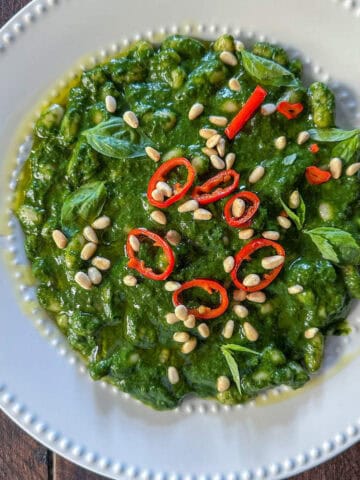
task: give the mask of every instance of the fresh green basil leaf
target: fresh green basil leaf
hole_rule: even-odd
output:
[[[339,263],[339,259],[336,252],[329,241],[325,238],[322,236],[310,233],[311,232],[305,232],[310,235],[311,239],[318,249],[323,257],[324,258],[334,263]]]
[[[239,392],[240,394],[241,392],[240,377],[239,369],[237,364],[233,356],[230,351],[222,347],[221,350],[224,356],[227,363],[232,376],[235,383]]]
[[[104,182],[100,181],[96,181],[85,184],[66,197],[61,210],[61,223],[63,228],[70,230],[76,229],[87,223],[91,223],[97,216],[99,216],[105,203],[107,194]]]
[[[349,232],[333,227],[320,227],[304,232],[310,236],[312,240],[318,248],[323,257],[335,263],[340,263],[342,262],[356,265],[360,263],[360,247],[356,240]]]
[[[297,155],[298,154],[294,153],[287,156],[283,159],[283,164],[287,166],[292,165],[295,161],[297,157]]]
[[[244,49],[241,53],[244,68],[250,76],[261,84],[275,87],[290,86],[299,86],[299,80],[288,70],[279,64],[273,61],[256,55],[245,50]]]
[[[297,207],[296,213],[288,207],[282,199],[280,199],[282,205],[285,211],[293,222],[298,230],[301,230],[303,226],[305,221],[306,211],[306,206],[300,194],[300,203],[298,209]]]
[[[114,117],[107,121],[102,122],[98,125],[82,133],[91,147],[99,153],[105,156],[120,159],[137,158],[146,156],[145,147],[151,145],[150,141],[140,129],[134,130],[126,125],[122,118]]]
[[[305,223],[306,217],[306,205],[301,195],[300,196],[300,203],[298,208],[297,209],[297,214],[299,218],[301,227],[303,227]]]
[[[242,352],[249,353],[257,355],[261,355],[259,354],[261,353],[256,351],[240,345],[234,344],[225,344],[220,348],[232,351]]]
[[[324,142],[337,142],[349,139],[360,133],[359,129],[350,130],[346,130],[335,128],[326,128],[318,129],[314,128],[309,130],[310,137],[315,141]]]
[[[360,152],[360,135],[355,135],[348,139],[342,141],[335,146],[332,150],[332,157],[339,157],[343,160],[347,162],[352,161],[353,157]]]

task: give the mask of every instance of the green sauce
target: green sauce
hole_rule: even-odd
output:
[[[358,174],[347,176],[344,171],[358,160],[359,148],[359,131],[328,130],[334,126],[334,100],[332,92],[322,83],[314,83],[307,90],[300,82],[301,66],[298,61],[291,61],[281,48],[264,43],[253,46],[253,56],[236,51],[233,39],[225,34],[213,44],[179,36],[168,37],[159,47],[139,41],[124,55],[85,72],[60,105],[53,105],[42,114],[35,127],[33,149],[22,172],[17,192],[16,212],[25,233],[25,248],[38,284],[38,299],[67,337],[71,347],[83,356],[94,379],[104,378],[145,403],[159,409],[174,408],[188,393],[230,404],[243,402],[270,387],[283,384],[300,388],[321,365],[326,335],[347,332],[344,323],[352,298],[360,298],[360,219]],[[165,210],[167,225],[154,222],[149,215],[155,210],[148,202],[146,192],[150,178],[161,163],[174,157],[183,156],[191,161],[198,173],[194,184],[199,185],[217,173],[203,150],[206,141],[199,136],[199,128],[214,128],[223,134],[224,128],[210,124],[209,115],[226,116],[229,120],[239,111],[259,83],[267,90],[266,103],[277,103],[282,100],[302,104],[305,110],[295,119],[289,120],[277,112],[265,116],[258,111],[232,141],[226,141],[226,153],[235,152],[236,160],[233,167],[241,175],[239,189],[254,191],[260,198],[260,207],[252,222],[255,238],[265,231],[277,231],[286,253],[285,265],[280,274],[266,289],[266,302],[261,304],[244,300],[250,315],[243,319],[234,314],[233,285],[223,266],[224,258],[235,255],[249,240],[239,240],[239,230],[228,225],[223,218],[224,205],[230,197],[205,206],[213,214],[210,221],[195,221],[192,212],[179,213],[177,207],[191,195]],[[170,229],[181,234],[180,244],[172,247],[176,257],[175,269],[169,279],[182,283],[195,278],[211,278],[228,289],[230,305],[225,314],[208,322],[210,336],[203,339],[196,328],[187,328],[180,322],[169,326],[164,316],[174,310],[171,293],[164,290],[164,282],[147,279],[128,267],[124,246],[130,229],[144,227],[164,237]],[[102,282],[86,291],[73,280],[78,271],[86,272],[92,263],[79,258],[85,242],[83,228],[103,214],[111,218],[111,227],[96,232],[100,241],[95,254],[111,260],[111,268],[102,272]],[[327,169],[330,159],[336,156],[342,159],[343,174],[320,185],[311,185],[305,180],[304,170],[312,164]],[[288,230],[276,222],[294,189],[300,192],[305,206],[289,212],[296,219]],[[139,254],[146,264],[158,272],[167,264],[160,249],[142,245]],[[173,340],[173,333],[184,330],[197,339],[197,347],[189,354],[181,353],[181,345]],[[218,300],[199,290],[183,296],[186,304],[215,306]],[[262,249],[241,271],[241,277],[253,272],[262,276],[261,257],[274,254],[271,249]],[[230,369],[222,345],[239,345],[255,352],[228,350],[237,368]],[[128,109],[136,113],[140,127],[133,130],[120,119]],[[69,240],[65,249],[58,249],[51,236],[55,229],[61,230]],[[235,67],[224,64],[220,58],[222,50],[233,51],[239,61]],[[258,164],[265,168],[265,176],[253,185],[248,182],[250,174]],[[188,111],[196,101],[204,105],[204,112],[194,120],[188,120]],[[243,326],[248,321],[259,333],[256,342],[247,339]],[[163,154],[157,164],[144,153],[148,144]],[[222,375],[230,378],[230,388],[218,393],[217,381]],[[117,105],[115,113],[109,113],[104,105],[106,96],[114,96]],[[235,321],[232,338],[225,339],[222,333],[228,320]],[[296,138],[301,131],[310,131],[314,139],[299,145]],[[170,366],[177,367],[179,382],[171,384],[167,373]],[[281,151],[274,146],[274,139],[286,136],[287,144]],[[126,286],[122,280],[129,274],[137,278],[136,286]],[[240,89],[231,90],[227,84],[233,76],[240,82]],[[304,287],[301,293],[289,294],[288,288],[295,285]],[[308,146],[315,141],[321,147],[317,154],[311,153]],[[314,337],[307,339],[304,333],[314,327]]]

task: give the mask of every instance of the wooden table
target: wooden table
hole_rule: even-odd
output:
[[[22,431],[0,411],[0,480],[99,480],[103,478],[78,467],[48,450]],[[293,480],[360,480],[360,442],[344,453],[332,460],[304,474],[296,476]],[[0,27],[22,7],[27,4],[29,0],[0,0]],[[99,0],[99,9],[100,3],[105,0]]]

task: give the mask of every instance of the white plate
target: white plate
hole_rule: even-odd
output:
[[[357,60],[360,28],[360,5],[353,1],[309,0],[295,1],[235,0],[219,1],[121,0],[35,0],[8,23],[0,32],[0,92],[1,198],[6,204],[1,207],[0,246],[6,257],[0,264],[0,406],[23,428],[40,441],[67,458],[95,471],[114,478],[169,479],[278,479],[294,474],[325,460],[352,444],[360,438],[359,397],[360,340],[359,335],[360,311],[359,304],[350,317],[355,331],[347,338],[329,340],[325,368],[307,387],[295,393],[278,390],[249,405],[231,408],[204,401],[187,402],[176,411],[157,413],[104,384],[90,381],[80,361],[71,353],[63,339],[32,300],[33,291],[27,287],[22,242],[14,228],[15,222],[8,210],[15,177],[9,174],[15,167],[15,153],[29,128],[29,120],[20,136],[15,134],[24,117],[58,79],[86,54],[98,52],[97,59],[142,35],[152,39],[152,33],[184,32],[211,38],[226,30],[244,39],[267,38],[300,50],[306,65],[306,75],[330,81],[339,99],[340,122],[360,126],[359,95],[360,64]],[[24,157],[26,148],[22,147],[18,158]]]

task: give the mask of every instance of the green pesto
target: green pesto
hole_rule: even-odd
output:
[[[299,131],[314,129],[325,135],[334,124],[334,96],[324,84],[314,83],[307,89],[300,82],[301,66],[298,60],[290,60],[283,49],[264,43],[254,45],[245,70],[241,52],[235,50],[233,38],[225,34],[213,44],[181,36],[168,37],[159,47],[140,41],[125,54],[83,73],[78,85],[71,89],[63,105],[54,105],[44,113],[35,126],[32,152],[23,170],[15,210],[24,230],[26,251],[38,284],[38,298],[67,338],[72,348],[83,356],[94,379],[104,378],[143,402],[158,409],[173,409],[188,393],[230,404],[244,402],[264,389],[283,384],[297,389],[309,380],[309,374],[320,368],[327,334],[341,331],[353,297],[360,298],[359,251],[360,228],[359,177],[342,175],[340,179],[313,186],[306,182],[304,172],[309,165],[327,166],[334,152],[341,156],[345,167],[356,161],[359,153],[359,132],[331,141],[318,141],[320,152],[315,156],[308,150],[309,142],[299,146],[296,141]],[[280,231],[280,242],[286,250],[286,263],[280,275],[266,290],[267,301],[263,305],[244,301],[250,313],[247,319],[259,332],[257,342],[248,342],[241,325],[245,322],[234,314],[231,278],[223,269],[223,260],[248,243],[239,239],[237,230],[228,226],[221,215],[226,199],[206,206],[214,214],[211,221],[194,221],[191,213],[178,213],[176,204],[166,210],[167,226],[161,226],[150,219],[150,214],[154,209],[147,201],[146,192],[149,179],[159,165],[145,155],[145,146],[151,145],[163,154],[160,163],[176,156],[184,156],[191,160],[197,171],[196,184],[200,184],[217,173],[201,150],[206,142],[199,135],[199,128],[212,127],[208,115],[226,115],[230,120],[242,106],[263,76],[272,70],[263,85],[268,92],[267,103],[283,100],[303,103],[304,111],[297,119],[289,121],[277,112],[267,117],[257,112],[232,142],[226,142],[226,151],[236,153],[235,169],[241,174],[240,188],[256,192],[262,201],[252,225],[258,238],[264,230]],[[143,226],[163,236],[171,228],[181,233],[182,241],[173,249],[176,255],[176,267],[170,279],[181,282],[201,277],[215,279],[227,287],[231,301],[228,312],[209,322],[211,337],[202,340],[196,329],[187,329],[180,324],[168,325],[164,315],[174,310],[171,293],[165,291],[163,282],[150,281],[128,268],[124,248],[128,230]],[[111,260],[112,267],[103,274],[103,282],[87,292],[73,281],[77,270],[87,271],[90,262],[79,259],[84,241],[82,229],[100,215],[108,215],[112,221],[111,227],[99,232],[98,254]],[[300,220],[288,230],[282,229],[275,220],[296,188],[301,194],[307,211],[295,212]],[[178,330],[188,331],[198,339],[198,347],[185,356],[171,336]],[[141,257],[156,270],[163,270],[165,260],[160,250],[141,245]],[[240,377],[235,382],[224,354],[226,343],[246,347],[260,353],[230,350]],[[216,305],[218,299],[194,290],[184,297],[186,305]],[[273,250],[259,251],[240,273],[263,273],[260,258]],[[135,111],[141,126],[135,132],[120,120],[126,110]],[[61,229],[70,241],[64,250],[58,249],[51,238],[53,229]],[[237,67],[226,66],[218,57],[224,49],[234,52],[238,59]],[[265,166],[265,176],[253,186],[247,178],[256,165]],[[204,114],[192,121],[188,120],[188,111],[195,101],[205,105]],[[221,374],[232,379],[230,390],[217,393],[216,381]],[[228,341],[220,333],[229,318],[235,321],[234,335]],[[168,366],[177,366],[181,381],[171,386],[167,376]],[[117,99],[117,110],[113,115],[106,111],[104,100],[108,94]],[[282,134],[288,139],[283,151],[276,150],[273,140]],[[122,280],[128,274],[136,275],[138,282],[135,287],[126,287]],[[237,93],[229,89],[228,82],[233,76],[239,80],[241,88]],[[304,293],[289,295],[287,288],[296,284],[303,285]],[[313,339],[306,339],[303,332],[312,326],[320,329]],[[339,237],[336,230],[313,230],[321,227],[337,228],[344,231]]]

